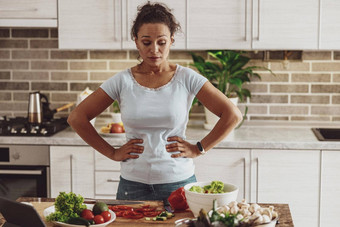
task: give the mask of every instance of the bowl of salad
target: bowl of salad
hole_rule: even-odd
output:
[[[239,191],[238,187],[232,184],[226,183],[219,181],[213,181],[211,182],[197,182],[188,184],[184,186],[185,196],[189,207],[195,217],[199,216],[199,211],[202,209],[209,211],[210,210],[214,200],[216,200],[218,206],[228,205],[231,201],[235,201],[237,199],[238,191]]]

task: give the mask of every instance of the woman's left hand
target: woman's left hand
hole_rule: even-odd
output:
[[[179,151],[181,153],[176,153],[171,155],[172,158],[177,158],[181,157],[194,158],[198,156],[200,154],[196,145],[191,144],[180,137],[176,136],[172,136],[174,137],[170,137],[166,140],[169,142],[176,141],[172,143],[166,145],[166,150],[171,153],[172,152],[177,152]]]

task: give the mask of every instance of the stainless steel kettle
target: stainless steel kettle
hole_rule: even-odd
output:
[[[33,92],[29,93],[28,113],[28,122],[31,123],[40,123],[44,120],[43,119],[42,100],[44,99],[46,103],[48,100],[46,96],[40,93],[40,91],[35,91],[37,92]]]

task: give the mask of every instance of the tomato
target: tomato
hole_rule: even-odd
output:
[[[111,213],[108,211],[104,211],[99,215],[103,216],[105,222],[109,221],[111,218]]]
[[[113,123],[111,124],[111,128],[110,132],[113,133],[124,133],[124,128],[118,123]]]
[[[101,224],[105,222],[103,216],[101,215],[96,215],[94,218],[95,225],[96,224]]]
[[[161,211],[151,211],[149,212],[145,212],[142,214],[146,217],[155,217],[161,213]]]
[[[81,217],[87,220],[92,220],[94,219],[94,215],[92,211],[88,209],[84,209],[81,213]]]
[[[123,217],[125,218],[132,219],[139,219],[144,217],[145,216],[141,213],[133,211],[126,211],[123,213]]]

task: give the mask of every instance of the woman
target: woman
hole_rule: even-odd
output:
[[[69,124],[89,145],[110,159],[121,162],[121,176],[116,199],[141,200],[162,200],[166,198],[176,189],[188,183],[195,182],[194,167],[192,159],[205,153],[223,139],[238,123],[242,117],[240,111],[217,89],[204,77],[188,68],[168,62],[169,49],[174,42],[174,34],[179,29],[179,25],[170,11],[165,5],[154,3],[146,3],[139,11],[131,31],[142,62],[130,69],[125,70],[112,77],[105,82],[91,95],[72,111],[68,119]],[[98,115],[112,104],[116,99],[119,103],[128,142],[116,149],[100,137],[89,121]],[[195,95],[204,106],[221,118],[210,133],[195,145],[185,141],[185,132],[191,105]]]

